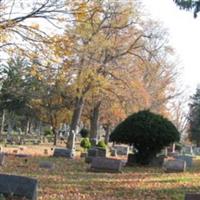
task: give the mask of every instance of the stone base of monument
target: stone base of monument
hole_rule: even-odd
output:
[[[186,194],[185,195],[185,200],[200,200],[200,193],[192,194],[194,193],[188,194],[190,193]]]
[[[53,157],[61,157],[70,158],[74,158],[75,156],[75,150],[64,148],[54,148]]]

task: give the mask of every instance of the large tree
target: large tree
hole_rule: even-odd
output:
[[[189,115],[189,139],[194,142],[195,142],[198,147],[200,146],[200,88],[198,88],[197,87],[196,92],[191,98],[191,101]]]

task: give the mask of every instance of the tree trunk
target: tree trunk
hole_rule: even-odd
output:
[[[6,112],[4,108],[3,110],[2,119],[1,124],[0,135],[2,135],[4,130],[5,118],[5,116]]]
[[[70,131],[67,143],[67,148],[72,149],[73,147],[73,135],[72,131],[73,132],[76,134],[77,127],[80,120],[80,118],[81,116],[84,103],[84,101],[82,97],[76,97],[74,110],[73,113],[72,120],[70,126]]]
[[[90,135],[91,141],[95,141],[93,142],[97,141],[98,137],[98,133],[99,113],[101,102],[99,101],[94,107],[92,111],[92,113],[90,119]]]
[[[54,137],[54,141],[53,145],[56,146],[57,144],[57,132],[55,127],[53,127],[52,130]]]

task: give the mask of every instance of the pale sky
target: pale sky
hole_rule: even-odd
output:
[[[200,12],[195,20],[193,17],[193,12],[187,12],[179,9],[172,0],[142,0],[142,1],[146,7],[146,9],[150,14],[154,18],[162,22],[163,22],[164,27],[168,28],[170,35],[170,42],[173,46],[179,58],[180,63],[179,65],[183,68],[181,77],[188,94],[190,95],[194,93],[197,85],[200,84]]]

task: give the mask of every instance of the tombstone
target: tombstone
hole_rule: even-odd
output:
[[[93,147],[89,149],[88,152],[87,156],[85,158],[85,162],[87,163],[91,163],[93,158],[96,157],[106,157],[107,151],[106,153],[106,149],[99,147]]]
[[[193,150],[194,154],[196,155],[200,155],[200,147],[194,147]]]
[[[54,148],[53,157],[63,157],[68,158],[72,158],[75,156],[71,153],[73,153],[71,149],[63,148],[56,148],[58,147]]]
[[[96,172],[121,172],[123,164],[122,164],[121,160],[114,159],[102,157],[94,157],[92,160],[91,166],[90,170]]]
[[[178,155],[180,156],[176,156],[174,157],[178,160],[182,160],[186,162],[186,167],[192,167],[193,163],[193,157],[188,155],[189,156],[185,155]]]
[[[165,155],[161,155],[159,156],[158,156],[152,159],[149,164],[150,166],[159,167],[163,166],[163,164],[165,160],[166,156]]]
[[[55,164],[47,161],[41,161],[39,164],[39,168],[42,168],[52,170],[55,168]]]
[[[120,145],[115,145],[113,148],[117,150],[117,155],[126,156],[128,155],[129,151],[129,147],[128,146]]]
[[[0,166],[3,166],[5,162],[5,154],[4,153],[0,153]]]
[[[0,174],[0,193],[4,195],[5,196],[9,196],[11,195],[21,197],[21,198],[24,197],[29,200],[37,200],[37,180],[32,178],[26,177],[21,176],[11,175]]]
[[[184,146],[181,151],[181,154],[185,154],[194,155],[193,149],[192,146]]]
[[[182,160],[168,160],[164,162],[163,167],[164,171],[168,173],[179,172],[185,172],[186,168],[186,162]]]
[[[190,193],[187,194],[186,192],[185,196],[185,200],[200,200],[200,193],[192,194],[193,193],[189,194]]]
[[[111,149],[111,156],[116,157],[117,157],[117,150],[115,149]]]

